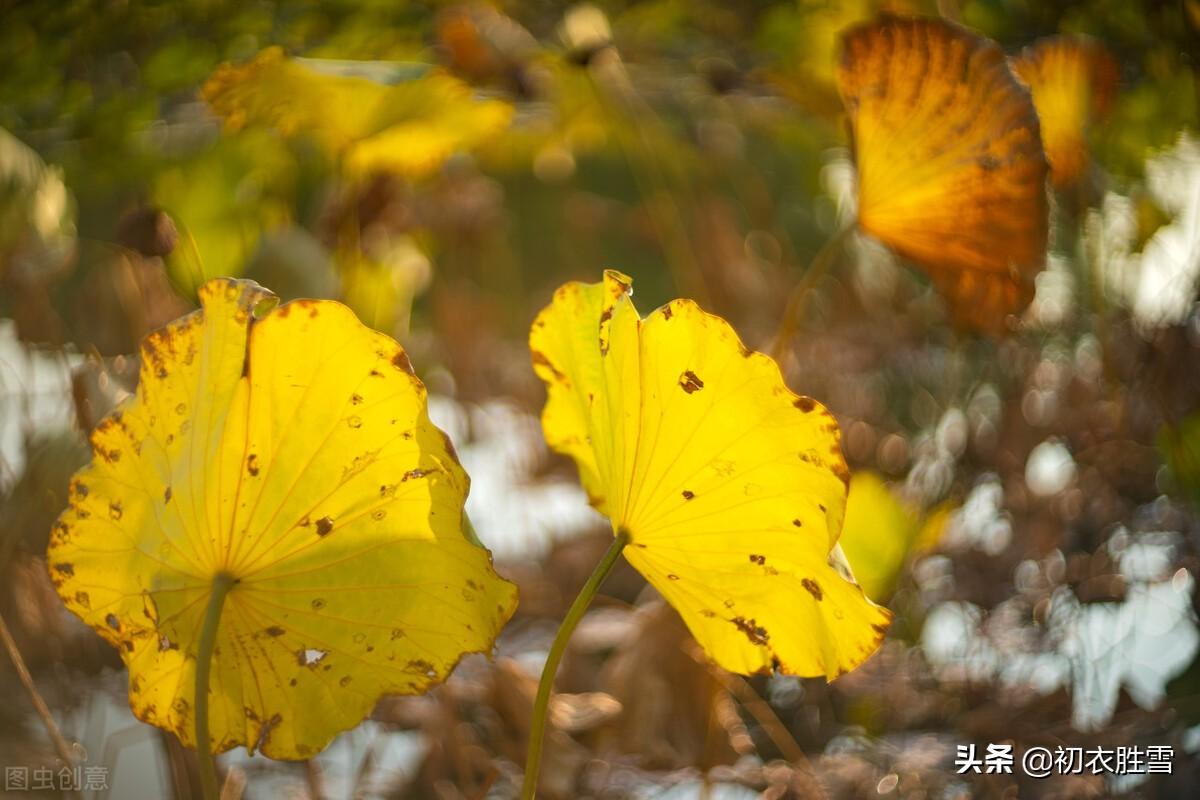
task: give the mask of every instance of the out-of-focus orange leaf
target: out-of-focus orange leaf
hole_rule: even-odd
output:
[[[843,35],[839,84],[851,126],[857,170],[859,227],[923,268],[950,303],[955,317],[966,326],[996,335],[1005,332],[1007,315],[1020,311],[1033,297],[1033,276],[1044,266],[1048,221],[1045,181],[1048,166],[1041,145],[1037,115],[1028,91],[1014,78],[998,45],[957,25],[935,19],[909,19],[887,15],[850,29]]]
[[[1043,145],[1050,164],[1052,183],[1060,187],[1072,184],[1082,175],[1091,161],[1086,135],[1092,123],[1106,116],[1111,109],[1118,81],[1118,66],[1114,59],[1099,43],[1083,37],[1062,36],[1041,39],[1012,61],[1013,70],[1030,88],[1040,121]]]

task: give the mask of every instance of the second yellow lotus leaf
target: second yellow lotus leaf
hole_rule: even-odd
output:
[[[550,446],[574,458],[593,505],[610,518],[615,534],[628,537],[625,556],[675,608],[709,657],[725,669],[744,674],[777,670],[788,674],[834,678],[860,664],[878,648],[891,614],[868,600],[842,569],[836,545],[842,527],[848,474],[840,448],[839,429],[832,415],[816,401],[789,391],[774,360],[745,348],[731,325],[687,300],[675,300],[641,319],[630,300],[631,279],[611,270],[600,284],[565,284],[534,322],[530,342],[535,370],[548,387],[542,424]]]

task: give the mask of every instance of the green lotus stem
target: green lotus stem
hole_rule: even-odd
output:
[[[219,796],[214,757],[212,753],[209,726],[209,713],[208,696],[212,661],[222,610],[226,597],[235,584],[237,579],[227,573],[221,571],[213,578],[212,591],[206,609],[200,638],[195,677],[195,697],[194,701],[196,746],[198,751],[202,791],[205,800],[218,800]]]
[[[549,703],[556,673],[570,637],[603,583],[615,565],[622,551],[629,541],[629,533],[621,528],[603,557],[573,602],[557,632],[550,649],[542,672],[534,705],[523,785],[521,795],[522,800],[531,800],[535,798],[544,740]]]

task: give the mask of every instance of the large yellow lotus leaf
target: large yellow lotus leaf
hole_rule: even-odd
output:
[[[745,347],[729,324],[686,300],[677,300],[640,319],[630,299],[630,279],[610,270],[600,284],[571,283],[561,287],[533,324],[530,341],[535,370],[548,386],[542,422],[549,445],[573,458],[594,506],[630,537],[624,555],[678,610],[706,653],[723,668],[746,674],[776,669],[789,674],[833,678],[863,662],[878,646],[889,620],[889,612],[873,604],[829,560],[842,524],[848,478],[834,418],[818,402],[789,392],[774,361]]]
[[[292,301],[260,317],[253,312],[272,296],[254,283],[220,279],[201,287],[202,309],[147,337],[141,349],[141,378],[135,397],[99,425],[92,436],[93,460],[71,482],[69,506],[54,528],[48,554],[49,571],[65,604],[119,650],[129,669],[131,706],[138,717],[194,744],[194,690],[199,631],[215,575],[226,573],[235,579],[220,619],[210,686],[211,736],[215,752],[242,744],[276,758],[303,758],[320,750],[336,733],[356,725],[384,693],[417,693],[446,677],[463,653],[487,650],[516,605],[515,588],[493,572],[488,552],[463,536],[462,509],[469,483],[448,441],[427,418],[425,392],[398,343],[363,326],[346,307],[331,301]]]
[[[1060,36],[1041,40],[1025,50],[1013,63],[1013,70],[1030,88],[1040,121],[1042,141],[1050,164],[1052,181],[1057,186],[1067,186],[1076,181],[1090,163],[1087,134],[1091,124],[1104,117],[1111,108],[1118,80],[1118,66],[1110,54],[1098,43],[1082,37]]]
[[[858,225],[925,270],[949,301],[957,320],[973,328],[996,334],[1004,332],[1008,315],[1020,311],[1033,296],[1033,276],[1044,266],[1048,227],[1047,166],[1040,142],[1038,119],[1027,89],[1014,78],[998,45],[953,24],[933,19],[882,18],[850,29],[843,35],[839,85],[851,126],[858,179]]]
[[[203,97],[232,130],[254,125],[275,128],[286,136],[305,134],[318,140],[353,175],[385,170],[417,178],[439,167],[451,154],[471,149],[507,128],[513,108],[501,100],[475,100],[469,86],[446,74],[434,72],[416,79],[387,85],[354,75],[324,74],[285,56],[279,48],[272,46],[243,65],[224,64],[215,71],[203,88]]]

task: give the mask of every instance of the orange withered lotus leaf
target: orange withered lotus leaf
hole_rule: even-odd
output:
[[[1012,62],[1013,70],[1029,87],[1039,116],[1043,145],[1050,164],[1052,182],[1059,187],[1071,185],[1083,174],[1091,161],[1086,134],[1091,124],[1107,115],[1114,99],[1118,80],[1118,66],[1110,54],[1098,43],[1085,37],[1057,36],[1039,40]]]
[[[1030,95],[1011,72],[998,45],[957,25],[940,20],[884,16],[844,32],[838,78],[851,129],[858,177],[858,226],[925,270],[949,301],[956,318],[969,327],[994,334],[1004,333],[1008,316],[1023,309],[1033,297],[1033,277],[1044,265],[1048,225],[1047,164],[1041,145],[1038,120]]]

